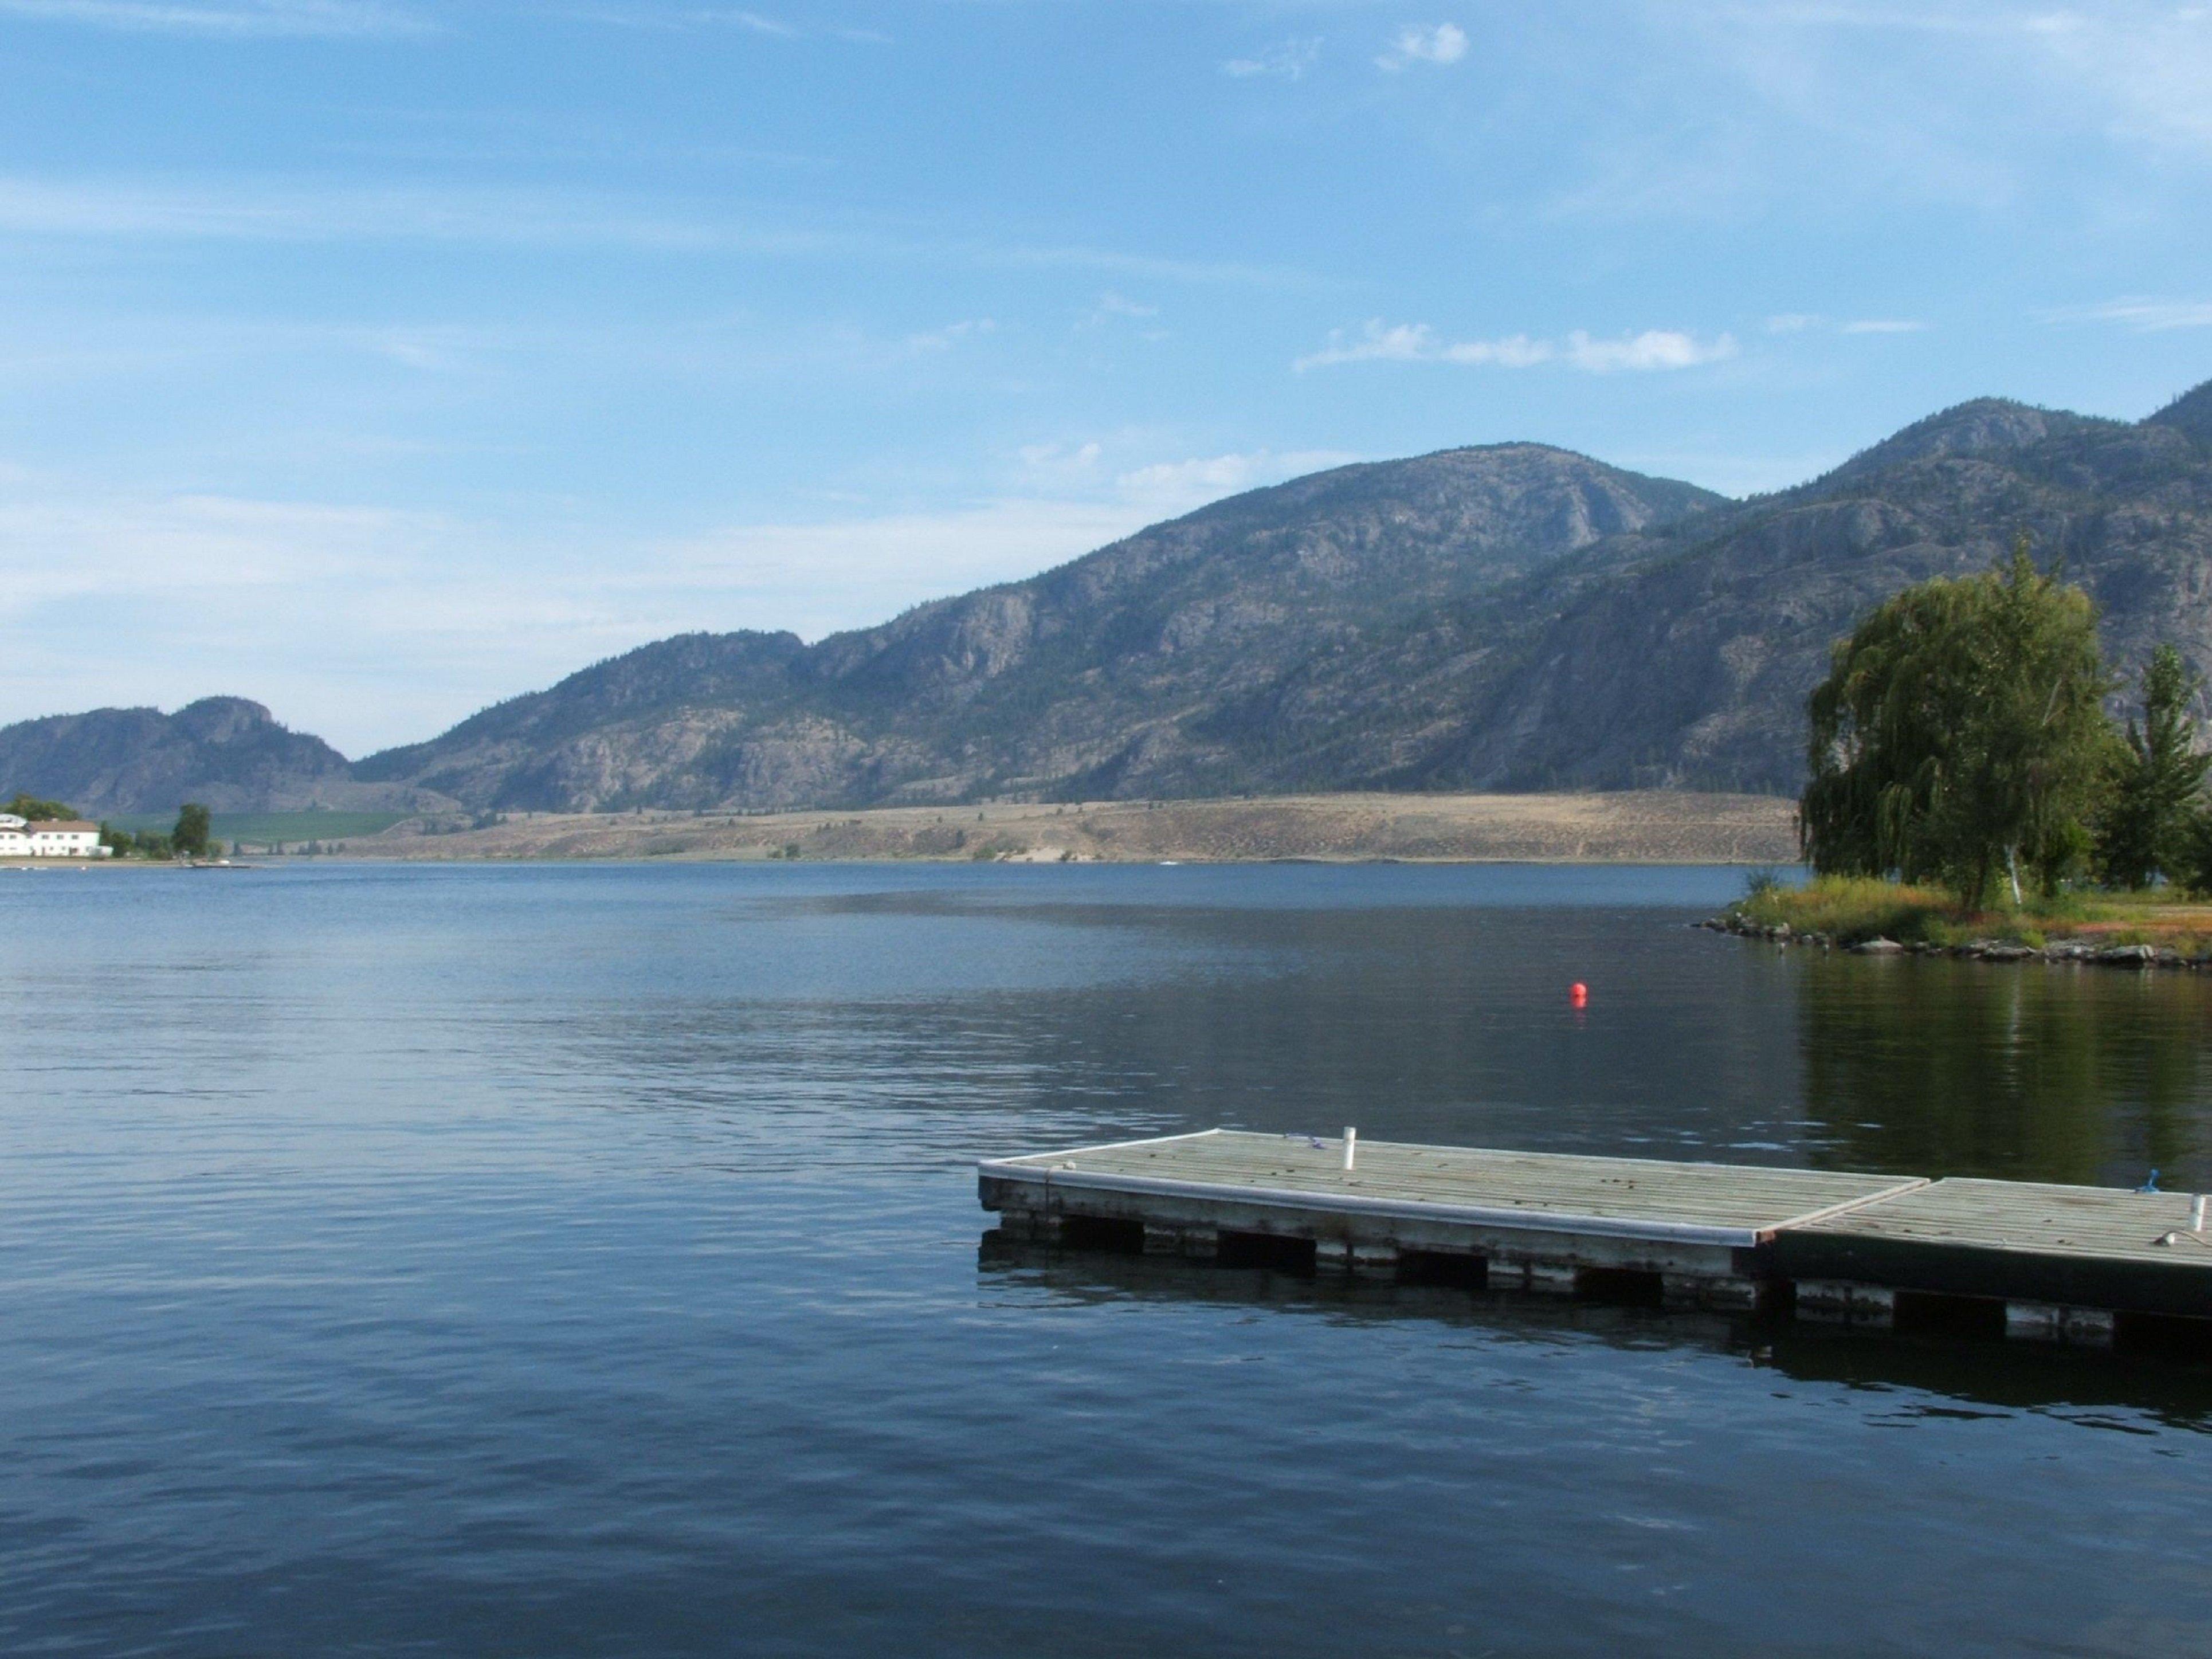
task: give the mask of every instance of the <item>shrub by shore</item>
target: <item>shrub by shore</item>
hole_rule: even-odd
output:
[[[1752,939],[1879,953],[1887,950],[2005,960],[2093,961],[2117,966],[2212,966],[2212,905],[2179,902],[2171,893],[2064,894],[2029,901],[2017,908],[1974,908],[1946,890],[1868,878],[1821,877],[1802,886],[1754,878],[1750,892],[1705,926]]]

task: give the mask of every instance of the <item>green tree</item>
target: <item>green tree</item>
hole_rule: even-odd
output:
[[[135,849],[135,842],[131,831],[115,827],[103,819],[99,826],[99,844],[108,848],[113,855],[118,857],[126,856]]]
[[[169,838],[172,848],[179,856],[204,857],[209,854],[210,818],[209,809],[204,805],[187,802],[181,806],[179,817]]]
[[[73,808],[58,801],[37,798],[25,793],[18,793],[1,811],[23,818],[29,822],[49,822],[76,819],[77,815]]]
[[[2190,708],[2202,682],[2187,672],[2178,651],[2169,644],[2158,647],[2143,672],[2141,725],[2131,716],[2125,732],[2125,748],[2116,757],[2110,797],[2099,824],[2097,861],[2101,878],[2111,884],[2132,889],[2148,888],[2161,875],[2179,880],[2187,855],[2185,846],[2211,756],[2197,752]]]
[[[2047,889],[2086,855],[2090,842],[2087,822],[2115,739],[2100,703],[2111,684],[2100,664],[2094,607],[2084,592],[2036,568],[2023,536],[2008,559],[1981,575],[1921,582],[1877,607],[1833,650],[1831,673],[1809,699],[1808,783],[1800,807],[1801,844],[1817,872],[1943,881],[1972,903],[1985,901],[2001,874],[2018,902],[2022,865]]]

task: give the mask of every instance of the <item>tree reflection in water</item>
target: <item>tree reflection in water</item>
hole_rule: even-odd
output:
[[[1814,1160],[1822,1166],[2130,1186],[2155,1166],[2165,1186],[2185,1190],[2212,1179],[2206,1152],[2212,1118],[2203,1051],[2212,1001],[2212,978],[2190,973],[1823,955],[1807,957],[1800,980],[1805,1112]]]

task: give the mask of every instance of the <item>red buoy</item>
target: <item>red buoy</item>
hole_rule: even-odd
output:
[[[1577,981],[1570,986],[1570,1002],[1571,1006],[1579,1009],[1586,1006],[1589,996],[1588,988],[1583,982]]]

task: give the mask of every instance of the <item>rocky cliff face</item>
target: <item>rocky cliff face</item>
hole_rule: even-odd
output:
[[[2212,403],[2201,391],[2148,421],[2133,425],[1977,403],[1925,422],[1819,481],[1708,516],[1667,547],[1624,559],[1615,578],[1578,596],[1547,592],[1497,623],[1515,642],[1468,690],[1460,726],[1413,770],[1419,782],[1468,787],[1646,786],[1795,791],[1803,777],[1804,698],[1826,670],[1830,646],[1870,607],[1911,581],[1987,568],[2026,532],[2042,561],[2059,560],[2100,605],[2108,659],[2130,677],[2159,641],[2173,641],[2199,672],[2212,671],[2212,454],[2203,432]]]
[[[1435,607],[1483,593],[1613,538],[1709,510],[1722,499],[1684,483],[1640,477],[1540,445],[1509,445],[1336,470],[1224,501],[1030,580],[922,606],[886,624],[804,647],[789,635],[696,635],[651,646],[467,722],[429,744],[370,758],[358,776],[415,781],[487,806],[572,809],[638,805],[776,806],[958,799],[992,794],[1192,794],[1267,786],[1269,738],[1209,724],[1208,718],[1316,657],[1359,653]]]

